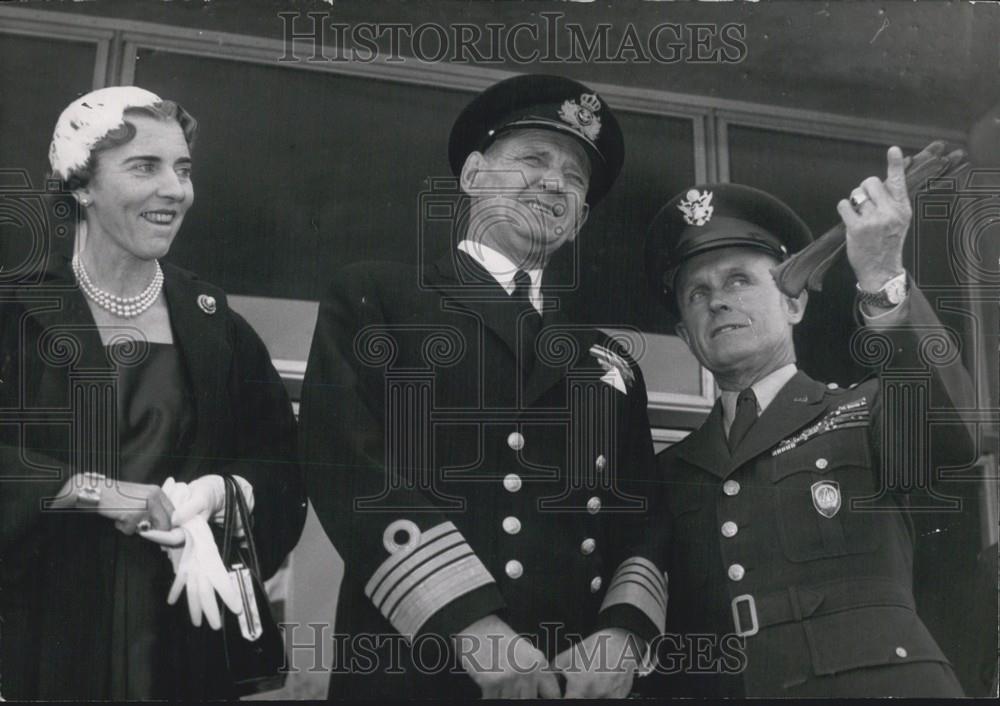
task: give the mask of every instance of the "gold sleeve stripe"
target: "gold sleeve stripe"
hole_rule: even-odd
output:
[[[616,575],[627,570],[634,571],[639,571],[646,574],[665,602],[668,594],[666,582],[664,577],[653,562],[641,557],[631,557],[623,562],[616,571]]]
[[[392,553],[376,570],[366,585],[365,590],[366,595],[371,595],[386,576],[399,564],[406,560],[423,546],[451,532],[457,532],[457,529],[452,522],[444,522],[429,529],[422,533],[418,545],[411,550]]]
[[[409,553],[407,560],[397,565],[383,580],[375,589],[373,593],[369,596],[376,605],[380,604],[401,579],[437,555],[456,547],[462,547],[471,551],[468,545],[460,534],[456,530],[424,546],[418,548]]]
[[[369,598],[377,605],[383,601],[401,579],[440,553],[456,547],[470,548],[457,530],[425,546],[412,552],[409,558],[390,572]]]
[[[421,583],[403,597],[388,618],[395,629],[401,634],[410,638],[417,633],[427,620],[447,604],[480,587],[494,582],[493,578],[481,561],[472,553],[432,573]]]
[[[402,598],[433,573],[467,556],[474,555],[467,542],[462,543],[434,556],[418,566],[397,581],[382,601],[377,603],[378,608],[387,615],[392,613]]]
[[[615,575],[609,590],[621,583],[629,582],[644,586],[650,594],[665,611],[666,608],[665,600],[656,586],[652,584],[646,575],[635,571],[621,571]]]
[[[608,590],[600,609],[602,611],[614,605],[624,604],[633,606],[646,615],[661,633],[665,629],[666,613],[665,608],[649,589],[647,586],[630,580],[624,580],[616,583]]]

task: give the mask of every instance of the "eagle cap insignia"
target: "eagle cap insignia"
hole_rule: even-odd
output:
[[[573,99],[564,101],[559,112],[560,118],[574,129],[592,141],[598,138],[601,128],[601,121],[597,114],[601,109],[601,103],[596,94],[585,93],[580,96],[579,104]]]
[[[813,483],[811,487],[811,493],[813,504],[819,514],[828,519],[832,518],[839,512],[842,502],[839,483],[835,481],[824,480]]]
[[[687,192],[685,199],[678,204],[678,208],[683,214],[685,222],[690,225],[701,226],[705,225],[712,217],[714,210],[712,203],[713,193],[709,191],[700,192],[696,189],[692,189]]]

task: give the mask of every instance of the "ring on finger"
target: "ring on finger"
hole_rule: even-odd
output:
[[[863,190],[856,190],[850,195],[849,201],[854,210],[859,213],[863,204],[870,201],[870,197]]]

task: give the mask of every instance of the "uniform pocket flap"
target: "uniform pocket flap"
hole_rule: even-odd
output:
[[[809,473],[817,475],[827,475],[841,468],[866,468],[870,466],[867,430],[844,430],[830,432],[800,445],[793,449],[773,457],[771,467],[771,481],[776,482],[797,473]]]
[[[831,675],[857,668],[912,662],[929,661],[949,663],[927,629],[914,611],[906,607],[880,606],[854,609],[809,619],[805,624],[814,669],[817,676]]]

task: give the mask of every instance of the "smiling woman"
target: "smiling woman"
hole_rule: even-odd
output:
[[[4,697],[19,699],[203,699],[235,696],[219,629],[223,622],[215,592],[230,606],[240,606],[206,523],[222,523],[226,508],[225,477],[236,479],[251,514],[263,579],[273,574],[297,541],[305,518],[305,500],[296,459],[295,422],[284,388],[257,333],[228,306],[225,293],[188,272],[158,261],[168,252],[194,199],[191,153],[197,122],[179,106],[133,86],[97,90],[76,100],[60,115],[50,150],[52,171],[76,197],[83,213],[72,258],[52,249],[41,277],[33,272],[0,307],[0,380],[0,408],[26,410],[30,416],[4,424],[0,438],[0,481],[0,500],[0,615]],[[169,559],[154,542],[184,536],[184,548],[169,548]],[[174,570],[187,576],[185,606],[175,604],[185,583],[172,582]],[[87,645],[66,636],[88,636]]]

